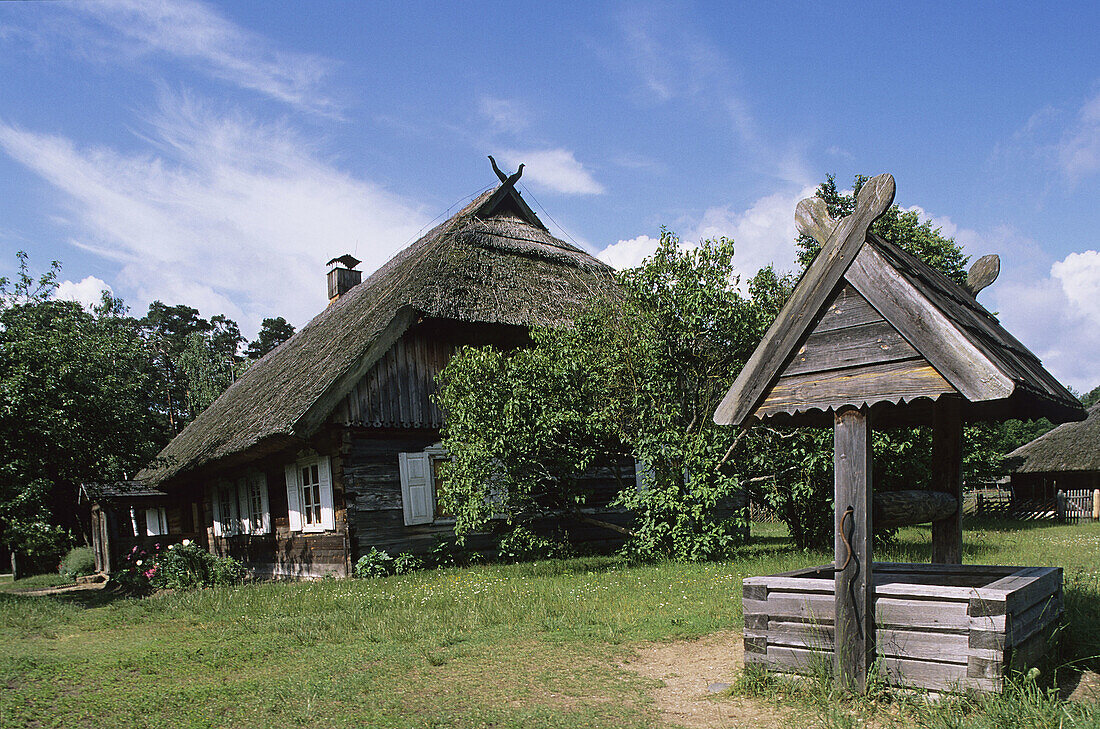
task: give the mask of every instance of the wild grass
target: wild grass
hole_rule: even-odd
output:
[[[421,572],[383,579],[261,584],[131,599],[93,591],[42,597],[0,592],[0,726],[127,727],[286,726],[495,727],[650,727],[659,719],[648,693],[653,684],[617,666],[639,642],[691,638],[741,625],[741,579],[830,561],[828,555],[794,549],[779,526],[754,526],[754,542],[727,562],[634,564],[610,556]],[[1095,670],[1100,649],[1099,528],[1093,525],[1009,529],[1005,524],[983,524],[967,532],[967,562],[1065,565],[1066,599],[1074,637],[1065,659]],[[933,710],[881,699],[875,721],[902,715],[927,726],[1007,726],[998,711],[1014,717],[1010,703],[969,704],[959,723],[945,725]],[[829,705],[834,726],[870,710],[850,699],[831,701],[827,677],[820,680],[816,695],[795,696],[760,676],[756,694],[766,698],[781,693],[820,724]],[[928,560],[928,530],[910,529],[880,558]],[[1068,717],[1080,710],[1051,698],[1053,709]],[[1041,705],[1023,694],[1015,699],[1034,708]]]

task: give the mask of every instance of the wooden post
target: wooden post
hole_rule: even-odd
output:
[[[932,485],[934,489],[951,494],[960,506],[952,515],[932,523],[932,563],[961,564],[962,526],[962,431],[961,398],[944,396],[935,402],[933,413],[932,454]]]
[[[835,667],[841,684],[860,693],[865,691],[868,668],[874,657],[875,629],[873,607],[872,554],[872,454],[869,412],[847,407],[834,415],[835,533]]]

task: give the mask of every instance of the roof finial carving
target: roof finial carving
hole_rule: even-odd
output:
[[[487,155],[492,165],[493,170],[500,180],[503,186],[512,187],[520,178],[525,165],[521,163],[518,167],[517,171],[511,176],[507,176],[498,166],[492,155]]]

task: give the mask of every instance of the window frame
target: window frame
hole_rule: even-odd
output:
[[[313,453],[301,456],[295,461],[285,466],[286,485],[288,500],[288,519],[290,531],[304,533],[321,533],[335,530],[333,491],[331,472],[331,460],[329,456]],[[320,517],[317,523],[307,523],[304,517],[303,494],[304,485],[301,477],[302,469],[317,466],[318,483],[316,484]]]

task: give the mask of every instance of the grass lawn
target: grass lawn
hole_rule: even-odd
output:
[[[661,721],[649,693],[654,683],[616,665],[640,642],[694,637],[741,626],[741,578],[829,562],[829,555],[793,549],[780,527],[761,525],[736,559],[722,563],[632,565],[613,558],[589,558],[426,572],[377,580],[266,584],[129,599],[95,591],[36,598],[0,589],[0,726],[147,727],[385,726],[394,727],[646,727]],[[966,562],[1064,566],[1069,623],[1066,659],[1096,671],[1100,661],[1100,526],[988,525],[967,529]],[[928,529],[904,529],[897,544],[876,557],[896,561],[927,561],[931,546]]]

